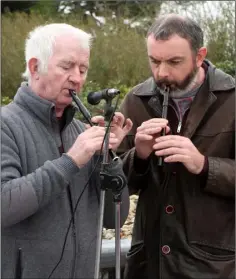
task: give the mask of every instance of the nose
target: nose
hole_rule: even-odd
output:
[[[69,77],[69,81],[76,85],[80,84],[81,80],[81,74],[79,68],[75,67],[77,68],[74,68]]]
[[[162,62],[157,69],[157,75],[159,79],[165,79],[169,77],[168,68],[166,64]]]

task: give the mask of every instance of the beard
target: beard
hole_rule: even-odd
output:
[[[156,80],[156,84],[158,88],[163,89],[167,86],[168,87],[170,88],[170,97],[176,98],[180,98],[183,97],[192,89],[197,85],[198,68],[195,62],[191,70],[181,82],[173,81],[171,81],[167,79],[162,79]]]

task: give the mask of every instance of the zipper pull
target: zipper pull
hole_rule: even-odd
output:
[[[22,277],[22,248],[18,248],[17,258],[16,265],[16,269],[15,273],[16,271],[15,278],[17,279],[21,279]]]
[[[183,122],[179,121],[177,129],[177,133],[180,133],[182,125],[182,123]]]

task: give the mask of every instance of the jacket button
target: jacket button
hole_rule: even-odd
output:
[[[162,245],[162,253],[166,255],[170,253],[170,247],[168,245],[164,245],[163,247]]]
[[[172,214],[174,211],[174,207],[171,205],[167,205],[165,209],[165,212],[168,214]]]

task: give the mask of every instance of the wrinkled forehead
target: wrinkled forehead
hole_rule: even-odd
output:
[[[76,44],[81,47],[86,49],[89,48],[89,40],[85,37],[79,37],[72,33],[64,33],[55,37],[55,41],[54,39],[55,45]]]
[[[72,62],[76,62],[76,63],[80,62],[84,64],[89,64],[90,50],[91,49],[84,47],[84,45],[80,43],[78,39],[72,36],[63,36],[65,37],[61,37],[56,40],[53,48],[52,59],[55,60],[62,60]]]
[[[55,38],[55,40],[53,46],[53,50],[56,51],[71,49],[76,49],[79,51],[85,51],[89,52],[90,48],[89,45],[89,41],[84,39],[78,39],[75,35],[71,34],[65,34],[65,35]]]

